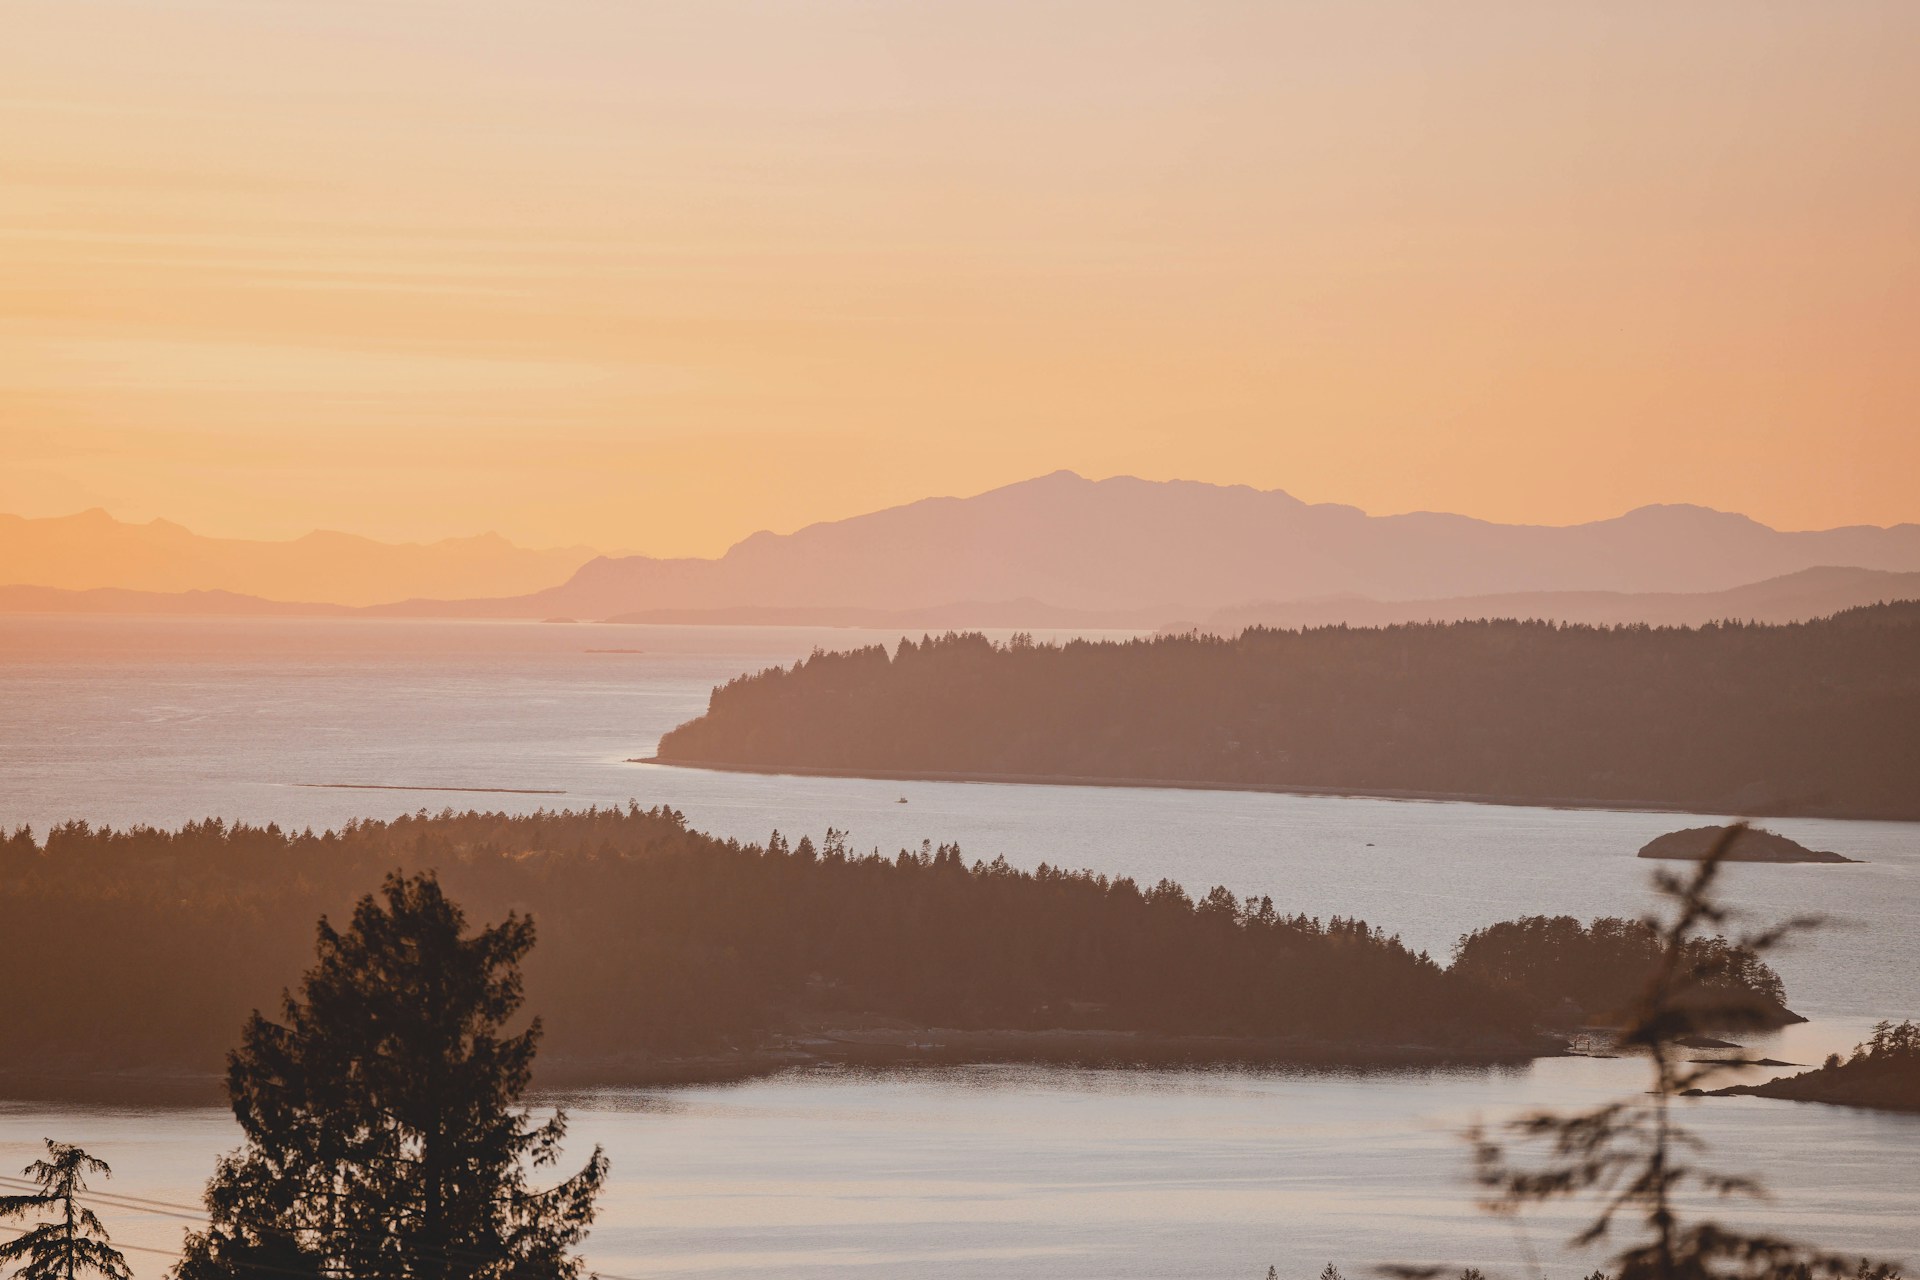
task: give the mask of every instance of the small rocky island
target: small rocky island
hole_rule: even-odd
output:
[[[1791,839],[1757,827],[1749,827],[1739,833],[1725,859],[1730,862],[1851,864],[1860,861],[1832,852],[1811,849]],[[1705,858],[1725,835],[1726,827],[1706,826],[1670,832],[1653,839],[1638,852],[1640,858],[1698,861]]]

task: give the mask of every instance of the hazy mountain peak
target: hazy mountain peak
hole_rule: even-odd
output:
[[[326,530],[284,544],[202,538],[171,525],[124,525],[102,512],[42,521],[0,520],[0,560],[22,584],[80,589],[114,587],[153,591],[219,589],[276,599],[363,604],[419,600],[401,611],[494,615],[605,617],[647,610],[938,610],[965,601],[1034,601],[1053,609],[1130,616],[1197,617],[1259,601],[1292,602],[1350,596],[1383,603],[1534,592],[1712,593],[1825,565],[1900,573],[1920,571],[1920,525],[1781,533],[1743,515],[1692,504],[1650,504],[1613,518],[1567,527],[1510,525],[1434,511],[1375,517],[1349,505],[1305,502],[1281,490],[1117,475],[1096,481],[1064,469],[965,497],[934,497],[780,534],[761,529],[716,559],[597,556],[583,548],[527,552],[495,532],[425,544],[389,544]]]
[[[118,520],[100,507],[68,516],[39,519],[8,517],[0,521],[0,584],[78,591],[105,589],[165,593],[222,591],[274,600],[363,606],[416,597],[449,598],[517,596],[562,582],[593,555],[589,549],[526,550],[495,533],[428,544],[391,544],[344,532],[322,529],[285,542],[205,537],[163,518],[137,524]]]
[[[65,517],[48,517],[51,519],[92,526],[105,526],[119,523],[106,508],[94,506]],[[21,517],[15,519],[27,519]]]
[[[1306,503],[1280,490],[1122,476],[1094,480],[1062,470],[965,497],[931,498],[780,534],[760,530],[716,560],[659,561],[644,557],[598,559],[567,586],[503,608],[548,614],[601,617],[652,610],[801,609],[926,609],[967,601],[1031,599],[1061,609],[1191,616],[1256,600],[1291,601],[1342,595],[1389,601],[1541,591],[1715,592],[1825,564],[1892,571],[1920,571],[1920,531],[1868,529],[1783,534],[1738,514],[1687,504],[1656,504],[1607,520],[1567,527],[1506,525],[1443,512],[1374,517],[1348,505]]]
[[[1730,525],[1736,524],[1764,529],[1770,528],[1741,513],[1728,512],[1704,505],[1688,503],[1654,503],[1633,508],[1614,520],[1650,522],[1672,521],[1715,522]]]

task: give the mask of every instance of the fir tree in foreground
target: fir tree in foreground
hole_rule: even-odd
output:
[[[1766,1028],[1764,1007],[1745,993],[1729,993],[1715,969],[1736,951],[1700,949],[1700,930],[1722,926],[1730,915],[1713,893],[1721,864],[1744,824],[1728,827],[1708,856],[1685,879],[1667,870],[1655,875],[1655,886],[1670,905],[1669,916],[1645,922],[1660,938],[1659,962],[1620,1039],[1621,1049],[1646,1057],[1653,1077],[1646,1095],[1577,1113],[1540,1112],[1513,1122],[1513,1135],[1523,1145],[1544,1145],[1546,1154],[1536,1165],[1515,1164],[1507,1145],[1477,1133],[1478,1176],[1490,1211],[1508,1216],[1539,1202],[1590,1196],[1597,1204],[1594,1216],[1573,1242],[1585,1246],[1630,1235],[1612,1259],[1621,1280],[1889,1280],[1898,1275],[1892,1266],[1706,1220],[1688,1221],[1682,1202],[1698,1198],[1760,1194],[1760,1183],[1749,1177],[1720,1173],[1693,1163],[1701,1144],[1673,1116],[1673,1100],[1744,1062],[1687,1062],[1686,1045],[1700,1035]],[[1801,918],[1745,939],[1738,951],[1758,956],[1787,934],[1817,922]]]
[[[49,1219],[0,1244],[0,1263],[27,1260],[14,1275],[14,1280],[77,1280],[84,1275],[101,1275],[113,1280],[128,1280],[130,1271],[122,1254],[110,1246],[108,1233],[96,1215],[77,1202],[87,1189],[85,1175],[93,1173],[111,1177],[110,1167],[78,1146],[46,1140],[48,1158],[35,1161],[24,1169],[25,1176],[41,1185],[38,1193],[0,1197],[0,1219],[13,1219],[37,1212],[47,1213]]]
[[[255,1012],[229,1062],[228,1090],[247,1143],[222,1160],[205,1194],[212,1225],[188,1237],[177,1280],[343,1274],[359,1280],[569,1280],[582,1272],[580,1260],[568,1252],[584,1235],[609,1166],[598,1148],[582,1170],[544,1192],[530,1187],[526,1170],[555,1164],[565,1129],[564,1112],[539,1125],[520,1107],[540,1033],[539,1020],[515,1036],[503,1032],[523,1001],[520,962],[534,942],[532,921],[518,915],[466,937],[464,916],[429,875],[405,878],[392,874],[378,897],[362,898],[346,931],[319,924],[318,962],[284,1001],[281,1023]]]

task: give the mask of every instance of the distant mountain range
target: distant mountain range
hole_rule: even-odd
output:
[[[74,590],[51,587],[17,585],[0,587],[0,613],[120,614],[125,615],[223,617],[288,617],[353,616],[360,610],[342,605],[278,601],[218,590],[197,590],[181,592],[156,592],[109,588]]]
[[[166,522],[127,526],[96,512],[52,522],[0,517],[0,583],[170,591],[199,589],[331,604],[371,605],[373,615],[900,626],[1150,627],[1184,621],[1225,630],[1254,620],[1289,625],[1514,614],[1582,621],[1702,621],[1723,615],[1783,620],[1915,593],[1898,575],[1920,574],[1920,524],[1784,533],[1737,514],[1684,505],[1642,507],[1618,518],[1565,527],[1506,525],[1437,512],[1374,517],[1348,506],[1306,503],[1279,491],[1119,477],[1096,482],[1064,471],[966,498],[935,498],[784,534],[756,533],[715,559],[596,556],[577,550],[527,552],[493,536],[403,547],[324,533],[284,544],[204,540]],[[173,610],[148,601],[139,611],[242,612],[233,600],[210,600]],[[59,551],[55,535],[79,532],[108,552]],[[82,565],[117,564],[114,581],[72,581]]]
[[[936,498],[780,535],[758,532],[715,560],[596,557],[560,586],[514,599],[392,605],[392,613],[605,618],[645,611],[937,609],[962,601],[1036,601],[1057,610],[1190,619],[1258,600],[1297,601],[1343,596],[1396,602],[1529,592],[1713,593],[1823,565],[1920,572],[1920,524],[1782,533],[1743,516],[1692,506],[1648,506],[1611,520],[1564,527],[1503,525],[1456,515],[1429,513],[1374,517],[1348,506],[1304,503],[1282,492],[1122,477],[1096,481],[1061,472],[966,498]]]
[[[355,607],[415,597],[446,599],[524,594],[561,582],[596,554],[589,548],[526,550],[493,533],[421,544],[392,544],[345,533],[318,531],[290,541],[257,541],[204,537],[170,521],[123,522],[97,509],[70,516],[36,519],[0,514],[0,586],[33,586],[75,591],[103,589],[151,593],[221,592],[284,601],[314,601]],[[234,608],[187,608],[177,612],[234,612]]]

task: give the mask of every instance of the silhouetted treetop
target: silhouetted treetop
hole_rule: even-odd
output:
[[[220,1162],[205,1197],[213,1222],[190,1236],[175,1280],[241,1280],[270,1274],[347,1275],[373,1280],[572,1280],[583,1268],[571,1251],[590,1222],[608,1164],[597,1149],[581,1171],[549,1188],[534,1190],[527,1172],[556,1163],[567,1120],[562,1112],[537,1125],[518,1105],[529,1084],[541,1023],[508,1030],[523,1001],[520,963],[533,945],[533,925],[520,915],[468,935],[464,916],[431,876],[395,876],[356,905],[346,930],[320,922],[316,963],[281,1003],[281,1022],[254,1012],[229,1060],[228,1093],[246,1144]]]
[[[100,1276],[107,1280],[130,1280],[131,1273],[123,1254],[111,1246],[109,1234],[95,1212],[80,1200],[88,1191],[88,1175],[112,1176],[110,1166],[78,1146],[45,1139],[46,1156],[24,1167],[25,1178],[39,1185],[38,1192],[0,1196],[0,1221],[27,1217],[30,1225],[0,1240],[0,1263],[21,1262],[14,1280],[79,1280],[84,1276]]]

